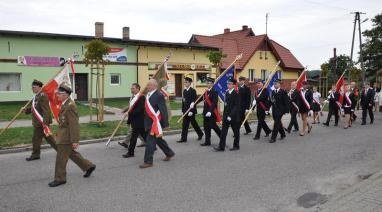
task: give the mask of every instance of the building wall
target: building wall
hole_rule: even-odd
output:
[[[153,47],[141,46],[138,51],[138,58],[139,62],[138,71],[138,80],[141,85],[146,85],[149,79],[157,70],[149,66],[153,64],[158,64],[162,63],[165,56],[166,56],[171,50],[172,54],[168,62],[169,65],[173,64],[188,65],[193,64],[201,66],[208,65],[210,68],[203,70],[193,70],[189,68],[184,69],[179,69],[169,70],[170,79],[168,83],[169,85],[169,92],[171,96],[175,96],[176,94],[175,90],[177,86],[176,83],[175,76],[181,77],[182,85],[179,87],[183,88],[183,79],[186,75],[193,78],[193,87],[196,88],[198,94],[200,94],[206,89],[206,85],[202,83],[198,80],[198,76],[200,76],[203,74],[212,74],[211,76],[215,77],[215,68],[211,68],[211,64],[207,56],[208,50],[185,49],[183,48],[169,48]]]
[[[18,66],[16,60],[18,56],[54,56],[68,58],[75,54],[79,54],[79,60],[82,60],[86,49],[84,47],[88,40],[76,39],[50,38],[18,36],[0,36],[0,62],[0,73],[21,73],[21,91],[0,91],[0,101],[22,101],[30,99],[32,94],[30,86],[33,79],[38,79],[45,83],[54,76],[62,67],[42,67]],[[105,71],[105,98],[122,97],[130,96],[129,88],[131,83],[136,82],[137,78],[137,64],[122,64],[120,65],[107,65]],[[128,63],[136,63],[137,57],[136,46],[126,46],[122,44],[112,43],[107,43],[112,47],[126,48]],[[87,67],[83,64],[75,64],[75,69],[78,74],[88,74],[88,86],[90,86],[90,67]],[[110,85],[110,77],[112,73],[120,74],[120,85]],[[93,97],[95,97],[95,80],[93,85]],[[12,60],[4,63],[5,59]],[[91,90],[88,87],[88,96]]]

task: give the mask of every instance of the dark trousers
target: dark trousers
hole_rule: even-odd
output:
[[[355,120],[357,117],[354,111],[352,111],[351,114],[352,120]]]
[[[134,152],[136,145],[138,137],[141,136],[145,141],[146,137],[146,133],[144,128],[132,128],[132,135],[131,133],[130,143],[128,149],[128,153],[130,154],[134,154]]]
[[[299,130],[299,128],[297,118],[297,112],[292,111],[290,114],[291,114],[291,117],[290,122],[287,129],[288,129],[289,132],[292,128],[293,126],[295,130]]]
[[[190,116],[186,115],[183,119],[182,126],[181,140],[183,141],[187,141],[188,130],[190,123],[195,130],[199,137],[203,136],[203,133],[198,124],[196,120],[195,119],[195,115]]]
[[[338,123],[339,118],[339,114],[338,107],[332,106],[333,107],[329,107],[329,112],[327,118],[326,124],[329,124],[330,120],[332,115],[334,115],[335,119],[335,125],[339,124]]]
[[[163,151],[165,155],[170,157],[174,155],[176,155],[168,145],[166,141],[162,138],[158,138],[152,135],[150,135],[150,130],[147,131],[146,132],[147,136],[146,137],[146,144],[144,160],[145,163],[152,164],[153,162],[153,158],[154,152],[156,148],[156,145]]]
[[[247,133],[252,132],[252,131],[249,125],[248,121],[247,120],[244,124],[245,129]],[[240,126],[241,125],[245,118],[246,114],[245,115],[245,110],[243,111],[241,111],[240,118],[241,118],[240,122]]]
[[[271,133],[271,131],[267,124],[266,125],[265,118],[265,113],[259,112],[257,114],[258,119],[258,123],[255,137],[260,137],[261,131],[262,128],[265,132],[267,134]]]
[[[369,107],[362,107],[362,123],[366,124],[364,123],[366,123],[367,113],[368,113],[370,118],[371,124],[374,120],[373,107],[371,106]]]
[[[221,135],[221,131],[217,124],[216,125],[216,120],[213,118],[208,117],[204,117],[203,121],[205,137],[205,143],[207,144],[211,144],[211,129],[213,129],[220,139]]]
[[[226,143],[226,139],[229,127],[231,127],[233,131],[234,135],[234,140],[233,147],[235,147],[239,148],[240,134],[240,123],[236,122],[233,122],[223,121],[222,129],[220,138],[219,147],[221,149],[225,149]]]
[[[281,137],[285,137],[286,136],[285,133],[284,128],[282,124],[282,114],[281,116],[279,115],[275,115],[273,116],[274,122],[273,130],[272,132],[271,139],[276,139],[278,133],[280,133]]]

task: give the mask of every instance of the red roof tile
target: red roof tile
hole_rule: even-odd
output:
[[[255,36],[251,28],[245,29],[211,36],[197,35],[193,35],[189,42],[192,43],[198,43],[207,46],[219,48],[228,56],[223,60],[223,68],[227,68],[230,64],[235,58],[237,54],[243,53],[242,59],[237,63],[238,69],[243,69],[253,55],[263,43],[265,45],[265,40],[269,40],[268,44],[273,52],[277,59],[281,60],[281,64],[283,68],[290,69],[294,69],[301,70],[304,68],[301,64],[288,49],[274,41],[269,39],[266,35],[261,35]]]

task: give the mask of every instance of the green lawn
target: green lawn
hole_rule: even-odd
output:
[[[128,98],[108,98],[110,99],[105,99],[105,104],[106,106],[118,108],[122,109],[128,106],[129,100]],[[181,101],[170,100],[170,106],[171,110],[180,110],[182,105]]]
[[[0,137],[0,149],[6,147],[21,145],[27,144],[31,144],[31,140],[33,132],[33,127],[20,127],[16,128],[10,128],[5,131]],[[80,139],[83,140],[94,138],[104,138],[110,136],[115,128],[119,121],[110,121],[108,122],[104,122],[104,126],[100,127],[96,124],[88,124],[86,123],[80,124]],[[179,116],[173,116],[170,121],[170,130],[180,129],[183,122],[177,123]],[[128,129],[126,124],[123,124],[119,130],[115,135],[125,135]],[[199,114],[195,117],[197,121],[202,128],[203,125],[203,118],[201,114]],[[55,132],[57,131],[57,125],[52,125],[52,131]],[[251,119],[253,116],[251,114]]]
[[[21,107],[25,105],[27,103],[25,102],[3,102],[1,103],[0,104],[0,121],[9,121],[17,114]],[[84,116],[89,114],[89,107],[77,102],[76,104],[78,109],[79,114],[80,116]],[[31,119],[31,115],[22,114],[17,118],[20,119],[25,119],[29,120]],[[96,114],[96,109],[93,108],[93,114]]]

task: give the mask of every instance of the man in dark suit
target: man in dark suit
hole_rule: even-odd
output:
[[[354,94],[355,102],[354,107],[358,106],[357,105],[358,99],[359,101],[359,91],[356,85],[356,82],[352,81],[351,84],[351,92],[353,96]],[[357,118],[356,113],[355,115],[354,111],[355,110],[351,111],[351,117],[353,123]]]
[[[197,98],[197,94],[195,89],[191,87],[192,79],[193,78],[187,77],[186,76],[184,80],[185,88],[183,91],[182,106],[182,113],[184,113],[191,108],[191,110],[184,116],[182,124],[182,128],[181,139],[176,142],[181,143],[187,142],[188,129],[191,122],[192,127],[196,130],[195,131],[198,135],[198,140],[201,140],[203,136],[204,135],[197,122],[195,119],[195,115],[197,114],[197,111],[195,107],[195,101]]]
[[[263,86],[263,82],[259,78],[256,82],[257,89],[255,90],[255,94],[254,98],[253,105],[256,105],[256,109],[258,121],[258,123],[255,137],[252,139],[256,140],[260,139],[261,130],[263,129],[266,133],[265,137],[268,137],[272,131],[270,129],[266,123],[265,121],[265,117],[269,114],[269,104],[270,106],[269,99],[269,95],[266,89],[262,92]]]
[[[334,126],[338,126],[339,114],[339,109],[340,109],[338,104],[339,102],[339,96],[340,96],[339,92],[336,91],[336,85],[334,84],[333,83],[332,88],[329,92],[329,96],[327,97],[329,102],[329,110],[327,118],[327,120],[323,125],[329,126],[329,123],[332,115],[334,115],[335,119],[335,123]]]
[[[240,76],[239,79],[239,89],[240,103],[241,101],[240,108],[240,122],[241,124],[244,120],[247,112],[249,112],[251,101],[251,91],[249,87],[245,85],[246,78],[242,76]],[[245,129],[246,131],[246,135],[252,132],[252,131],[247,120],[244,124]]]
[[[274,88],[275,88],[272,92],[271,100],[272,106],[272,114],[274,121],[274,125],[271,138],[269,142],[269,143],[273,143],[276,142],[276,137],[279,132],[281,136],[280,140],[284,139],[286,137],[283,125],[282,124],[282,116],[289,111],[289,105],[288,96],[286,91],[280,88],[280,86],[281,80],[276,80],[274,83]]]
[[[374,120],[373,108],[375,91],[370,87],[370,83],[369,82],[365,82],[364,85],[364,89],[361,94],[361,102],[360,102],[362,109],[362,125],[366,125],[366,121],[367,113],[369,113],[370,120],[370,124],[373,124]]]
[[[134,157],[134,152],[137,141],[139,134],[142,138],[146,139],[146,133],[144,127],[144,116],[143,116],[145,109],[145,103],[146,99],[144,95],[140,93],[140,85],[137,83],[133,83],[131,87],[131,91],[132,95],[129,109],[125,112],[128,117],[127,124],[130,124],[132,129],[132,133],[129,146],[128,147],[128,152],[122,156],[125,158]]]
[[[213,87],[214,83],[214,79],[209,77],[207,79],[207,90],[204,94],[203,99],[204,97],[203,116],[203,120],[205,136],[205,142],[200,145],[203,146],[210,146],[211,144],[211,129],[213,129],[220,139],[221,134],[221,130],[220,129],[217,125],[216,123],[221,121],[221,118],[219,112],[220,112],[217,107],[218,101],[218,94],[214,89]]]
[[[233,147],[229,149],[232,151],[239,150],[240,148],[239,144],[240,138],[240,116],[239,112],[240,108],[240,99],[239,95],[235,90],[235,84],[238,82],[233,78],[229,78],[227,81],[227,85],[228,89],[225,94],[225,98],[223,116],[223,123],[219,146],[214,148],[218,152],[225,150],[226,142],[226,138],[228,131],[229,127],[231,127],[233,131],[234,135],[234,140]]]
[[[299,131],[299,128],[297,119],[297,115],[299,111],[298,104],[298,100],[299,94],[297,90],[296,89],[296,83],[294,80],[291,84],[291,88],[288,94],[289,100],[289,105],[291,117],[290,122],[287,129],[286,130],[289,134],[291,131],[292,127],[294,127],[294,131]]]
[[[144,163],[139,168],[148,168],[153,166],[153,155],[157,145],[163,151],[166,156],[163,160],[166,161],[170,161],[175,154],[172,149],[168,146],[167,142],[163,138],[163,129],[169,126],[167,109],[165,101],[163,94],[158,91],[158,82],[154,79],[150,79],[147,86],[148,92],[146,98],[145,106],[144,121],[144,125],[146,132],[146,146],[144,159]]]

